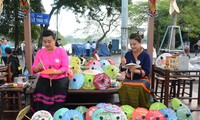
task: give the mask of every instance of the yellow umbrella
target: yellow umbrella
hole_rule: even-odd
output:
[[[27,106],[18,113],[16,120],[21,120],[25,117],[30,120],[30,118],[26,115],[29,111],[30,109],[30,105]]]

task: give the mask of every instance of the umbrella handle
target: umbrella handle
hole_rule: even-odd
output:
[[[52,87],[52,78],[50,78],[50,87]]]
[[[26,115],[25,116],[26,118],[30,120],[32,119]]]

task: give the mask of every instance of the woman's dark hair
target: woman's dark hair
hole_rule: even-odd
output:
[[[43,33],[44,38],[45,37],[52,36],[54,40],[55,38],[55,33],[53,31],[49,30],[44,30]]]
[[[139,42],[140,44],[142,41],[142,40],[141,36],[137,33],[132,33],[129,38],[129,39],[133,39]]]

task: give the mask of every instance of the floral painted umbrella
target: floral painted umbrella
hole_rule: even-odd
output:
[[[172,108],[175,110],[177,110],[181,105],[182,107],[182,102],[177,98],[173,98],[171,104],[172,104]]]
[[[31,118],[31,120],[53,120],[53,118],[51,114],[47,111],[43,110],[40,110],[36,112],[36,114],[35,112]]]
[[[99,109],[99,107],[97,106],[93,106],[89,108],[86,112],[86,120],[92,120],[92,116],[93,112]]]
[[[93,83],[96,88],[102,90],[106,89],[110,87],[111,83],[110,77],[108,76],[104,73],[101,73],[94,76],[94,82]]]
[[[87,112],[88,108],[84,106],[78,106],[75,110],[79,111],[82,115],[83,117],[84,119],[86,115],[86,110]]]

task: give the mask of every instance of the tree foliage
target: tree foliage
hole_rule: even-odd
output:
[[[194,44],[196,41],[200,36],[200,26],[198,25],[200,22],[200,13],[196,11],[200,11],[200,1],[198,0],[177,0],[177,3],[180,10],[180,13],[178,13],[177,18],[177,25],[179,25],[181,29],[182,35],[184,41],[187,41],[188,37],[190,40],[191,44]],[[168,25],[169,26],[172,25],[172,15],[169,15],[169,7],[170,5],[169,0],[160,0],[157,4],[157,15],[154,19],[154,23],[155,29],[154,34],[154,41],[156,48],[158,48],[166,30]],[[147,12],[148,14],[148,9],[145,9],[148,7],[148,3],[146,2],[142,2],[140,3],[131,5],[130,14],[130,15],[134,16],[133,19],[135,21],[131,21],[131,23],[135,23],[132,25],[141,25],[141,23],[146,22],[147,22],[148,18]],[[189,32],[188,30],[189,27]],[[189,38],[188,36],[189,34]]]
[[[18,12],[20,8],[20,1],[18,0],[4,0],[3,2],[4,4],[3,11],[0,17],[0,35],[4,36],[8,38],[8,40],[15,42],[15,47],[16,49],[20,42],[24,40],[24,29],[23,18],[22,18],[18,16]],[[40,11],[38,12],[44,11],[43,6],[41,4],[41,0],[33,0],[35,1],[31,1],[32,6],[31,7],[31,11]],[[38,26],[36,25],[31,25],[32,40],[33,39],[37,39],[40,32],[40,30]]]

